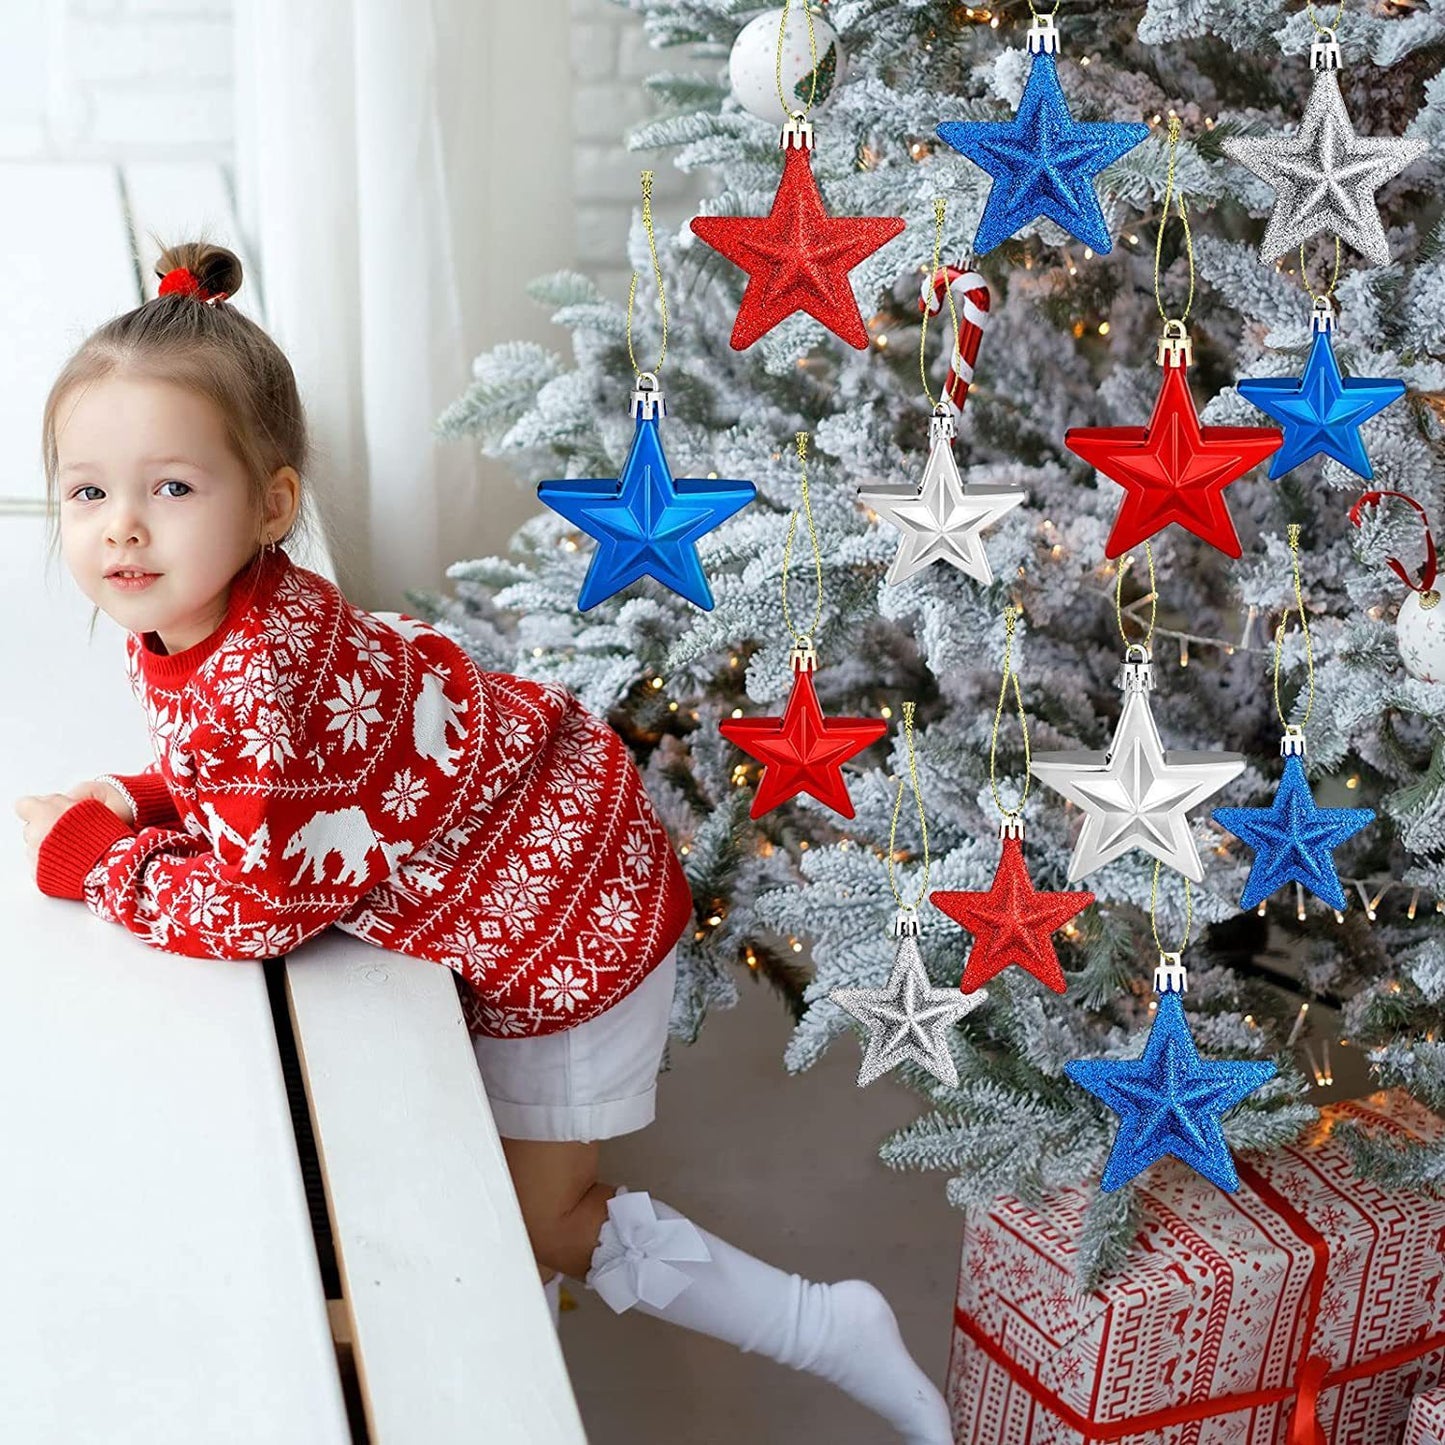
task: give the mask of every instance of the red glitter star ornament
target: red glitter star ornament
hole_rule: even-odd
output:
[[[1038,892],[1034,887],[1022,854],[1022,826],[1014,823],[1004,825],[1001,856],[993,883],[988,892],[932,891],[929,901],[976,936],[959,985],[964,993],[974,992],[1010,965],[1019,965],[1056,993],[1064,993],[1067,984],[1050,936],[1096,900],[1092,891]]]
[[[803,791],[850,820],[855,813],[840,766],[886,733],[887,722],[861,718],[824,718],[811,676],[816,667],[816,655],[810,647],[797,647],[792,651],[793,685],[783,717],[727,719],[718,723],[721,734],[765,767],[749,814],[754,820]]]
[[[1242,548],[1223,496],[1223,489],[1280,448],[1284,435],[1277,427],[1203,427],[1186,379],[1191,347],[1179,323],[1169,323],[1180,330],[1172,336],[1168,329],[1158,351],[1164,377],[1147,427],[1070,428],[1065,435],[1065,446],[1126,490],[1126,495],[1105,548],[1107,558],[1117,558],[1175,522],[1230,557],[1239,558]]]
[[[749,274],[729,344],[741,352],[795,312],[804,311],[855,348],[866,349],[869,339],[848,273],[906,227],[900,217],[835,218],[828,214],[811,165],[812,127],[805,121],[793,120],[783,129],[784,170],[771,210],[766,217],[695,216],[690,227],[699,238]]]

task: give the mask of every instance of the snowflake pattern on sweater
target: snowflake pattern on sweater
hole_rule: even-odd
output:
[[[137,796],[137,828],[128,828],[98,802],[82,803],[64,813],[41,847],[41,887],[74,898],[159,948],[189,956],[243,960],[282,956],[331,925],[381,947],[443,964],[457,972],[469,1030],[493,1036],[533,1036],[568,1028],[600,1013],[636,987],[685,931],[693,908],[683,870],[622,738],[561,686],[483,671],[443,632],[405,614],[368,612],[349,604],[334,585],[278,552],[255,559],[233,582],[226,619],[206,641],[173,656],[159,652],[145,633],[127,637],[127,673],[146,714],[157,767],[121,781]],[[158,801],[155,773],[164,783],[172,808]]]

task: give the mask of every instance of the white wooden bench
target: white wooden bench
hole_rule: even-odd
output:
[[[184,240],[200,225],[241,254],[222,172],[211,166],[0,165],[0,199],[25,220],[0,245],[0,548],[8,694],[0,704],[0,900],[7,926],[0,976],[0,1091],[5,1118],[0,1215],[0,1439],[36,1444],[319,1445],[363,1439],[382,1445],[565,1445],[585,1439],[449,973],[329,930],[284,961],[284,986],[269,990],[263,966],[188,959],[154,950],[75,903],[43,897],[28,874],[13,797],[59,790],[98,772],[139,770],[150,758],[143,718],[125,683],[122,631],[102,615],[88,644],[89,603],[45,548],[38,436],[42,397],[59,363],[89,327],[154,291],[148,230]],[[325,1201],[308,1200],[302,1164],[308,1134],[315,1138]],[[305,1098],[288,1097],[283,1062],[293,1034]],[[255,270],[248,265],[249,313],[262,320]],[[334,1249],[338,1291],[329,1299],[322,1267]],[[326,557],[293,552],[299,563],[332,576]]]

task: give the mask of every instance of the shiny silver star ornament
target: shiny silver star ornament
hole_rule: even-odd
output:
[[[1223,140],[1223,151],[1276,189],[1276,202],[1259,251],[1262,260],[1272,262],[1321,232],[1335,235],[1379,266],[1390,263],[1389,247],[1375,199],[1376,191],[1429,149],[1425,139],[1359,136],[1355,132],[1339,88],[1340,51],[1332,31],[1323,29],[1310,54],[1315,80],[1302,123],[1295,135],[1260,139],[1236,137]]]
[[[915,1063],[952,1088],[959,1084],[956,1066],[947,1042],[953,1026],[987,999],[987,989],[965,994],[957,988],[932,987],[918,946],[919,926],[915,909],[900,909],[893,928],[897,941],[894,962],[887,986],[881,989],[834,989],[828,996],[863,1024],[867,1037],[857,1083],[862,1088],[905,1061]]]
[[[952,413],[942,403],[935,408],[930,424],[930,453],[920,488],[890,487],[858,492],[861,500],[902,533],[899,551],[885,580],[891,585],[902,583],[937,561],[947,561],[984,586],[992,582],[993,576],[981,533],[1027,499],[1024,490],[1000,486],[965,486],[952,449],[955,429]]]
[[[1154,683],[1147,651],[1136,645],[1130,648],[1119,681],[1124,693],[1123,709],[1108,752],[1077,750],[1034,753],[1031,768],[1033,775],[1084,810],[1084,819],[1070,863],[1068,879],[1074,883],[1137,846],[1195,882],[1203,882],[1202,863],[1185,813],[1224,787],[1245,768],[1246,758],[1231,752],[1165,752],[1147,700]]]

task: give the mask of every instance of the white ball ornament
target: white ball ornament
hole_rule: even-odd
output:
[[[1432,588],[1422,591],[1409,590],[1400,606],[1396,622],[1397,640],[1401,657],[1407,669],[1414,677],[1427,682],[1445,682],[1445,608],[1439,590]]]
[[[790,112],[806,110],[811,92],[815,111],[823,106],[844,78],[847,61],[836,30],[814,9],[812,26],[817,59],[816,88],[808,80],[814,69],[807,16],[801,5],[789,5],[782,59],[782,84]],[[777,85],[777,45],[784,11],[781,7],[753,18],[738,34],[729,59],[729,81],[734,96],[744,109],[761,119],[781,124],[786,118],[779,100]]]

